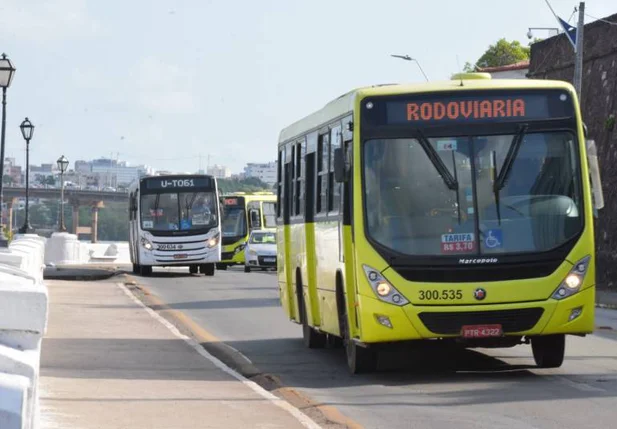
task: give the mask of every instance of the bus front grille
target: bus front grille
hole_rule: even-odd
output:
[[[458,312],[423,312],[418,315],[420,319],[427,329],[436,334],[459,334],[463,326],[468,325],[476,325],[501,324],[504,333],[522,332],[533,328],[542,316],[544,309],[540,308],[526,308],[521,309],[490,311]]]

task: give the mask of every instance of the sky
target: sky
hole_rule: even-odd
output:
[[[424,77],[415,63],[392,58],[389,54],[407,54],[417,59],[431,81],[447,79],[468,61],[474,63],[492,43],[503,37],[527,44],[528,27],[556,27],[556,21],[544,0],[497,1],[493,0],[322,0],[300,1],[268,0],[1,0],[0,5],[0,52],[6,52],[17,69],[12,86],[8,89],[6,155],[15,157],[18,163],[25,165],[25,145],[18,126],[27,115],[36,127],[30,147],[31,164],[53,162],[63,154],[71,161],[110,157],[173,172],[194,172],[211,164],[224,165],[239,173],[247,162],[266,162],[275,160],[279,130],[353,88],[380,83],[422,82]],[[587,0],[586,13],[599,18],[617,13],[615,0]],[[567,21],[578,2],[568,0],[550,0],[555,12]],[[536,30],[535,37],[547,37],[547,31]]]

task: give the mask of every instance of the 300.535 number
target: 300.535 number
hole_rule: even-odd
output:
[[[421,300],[459,300],[463,298],[462,290],[452,290],[449,289],[445,290],[420,290],[418,297]]]

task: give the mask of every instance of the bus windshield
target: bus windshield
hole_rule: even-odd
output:
[[[367,232],[370,238],[381,245],[400,253],[411,255],[428,255],[497,254],[547,251],[565,243],[583,229],[582,191],[576,138],[571,132],[558,131],[501,135],[433,138],[427,139],[457,183],[458,187],[449,187],[418,139],[374,139],[366,141],[363,148],[364,186]]]
[[[244,237],[247,233],[247,229],[246,212],[243,206],[224,206],[223,220],[222,225],[222,233],[223,237]]]
[[[141,221],[143,230],[158,231],[200,231],[216,226],[218,222],[217,210],[215,202],[216,198],[214,192],[163,192],[143,194],[141,198]]]

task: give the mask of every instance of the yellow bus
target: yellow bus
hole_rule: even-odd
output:
[[[245,261],[244,249],[251,231],[258,229],[276,229],[276,195],[271,192],[255,192],[251,193],[238,192],[224,195],[220,198],[222,241],[222,251],[221,262],[217,264],[217,269],[226,270],[228,266],[237,265],[244,265]]]
[[[308,348],[322,347],[331,340],[343,344],[351,373],[376,370],[380,346],[427,339],[467,347],[507,347],[530,343],[537,366],[547,368],[562,365],[566,334],[583,336],[593,332],[595,291],[594,208],[602,208],[601,183],[592,140],[587,141],[574,87],[562,81],[532,80],[491,80],[490,75],[470,73],[455,76],[451,81],[413,85],[380,85],[353,90],[281,131],[278,148],[277,222],[278,276],[281,303],[290,320],[303,325],[304,342]]]

